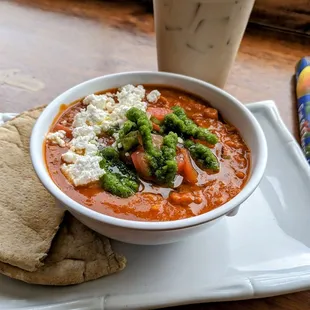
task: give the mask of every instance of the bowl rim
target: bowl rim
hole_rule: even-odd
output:
[[[101,76],[85,81],[66,90],[50,102],[38,118],[32,130],[30,141],[30,154],[33,167],[39,179],[44,186],[56,199],[62,203],[69,209],[93,220],[99,221],[103,223],[119,227],[137,230],[157,231],[164,230],[176,230],[199,225],[214,220],[227,214],[241,204],[252,194],[259,184],[264,174],[267,162],[267,144],[263,130],[254,116],[240,101],[225,91],[207,82],[188,76],[173,73],[153,71],[129,71]],[[152,222],[122,219],[104,214],[93,210],[77,202],[65,194],[54,182],[49,175],[42,152],[37,152],[39,142],[42,135],[40,131],[41,122],[44,116],[48,115],[56,105],[60,106],[64,99],[73,91],[85,87],[97,81],[114,77],[140,75],[142,74],[148,76],[156,75],[169,77],[197,83],[225,97],[235,105],[237,105],[251,122],[258,139],[258,148],[256,169],[253,169],[252,174],[243,188],[236,196],[226,203],[217,208],[203,214],[189,218],[171,221]],[[43,161],[43,165],[46,169],[41,169],[38,165],[39,161]],[[52,123],[55,120],[50,118]],[[40,141],[40,149],[42,145]]]

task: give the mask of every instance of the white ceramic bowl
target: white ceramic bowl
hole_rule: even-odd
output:
[[[33,166],[39,178],[48,191],[54,196],[59,204],[68,210],[83,223],[92,229],[111,238],[125,242],[137,244],[161,244],[174,242],[190,236],[203,230],[217,222],[223,216],[236,214],[239,206],[250,196],[258,185],[264,173],[267,160],[267,146],[263,131],[254,117],[243,104],[226,92],[212,85],[190,77],[162,72],[126,72],[117,74],[103,76],[82,83],[64,92],[50,103],[40,116],[33,128],[30,147]],[[61,104],[68,104],[91,93],[128,84],[160,84],[174,86],[198,95],[207,100],[214,108],[218,109],[225,119],[238,128],[243,138],[251,151],[251,172],[247,183],[240,193],[227,203],[207,213],[194,217],[175,221],[159,222],[146,222],[125,220],[105,215],[87,208],[70,198],[57,187],[50,177],[45,164],[43,149],[44,138],[59,110]]]

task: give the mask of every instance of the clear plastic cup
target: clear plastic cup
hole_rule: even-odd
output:
[[[157,46],[158,70],[183,74],[197,78],[213,84],[219,87],[224,87],[226,81],[230,70],[234,61],[254,4],[255,0],[154,0],[154,8]]]

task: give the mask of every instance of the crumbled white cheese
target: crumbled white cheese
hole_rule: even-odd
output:
[[[87,121],[88,125],[100,125],[105,119],[109,117],[109,113],[108,112],[96,107],[95,105],[91,104],[89,105],[88,106],[86,111],[87,113]]]
[[[69,150],[69,151],[63,154],[62,155],[62,160],[66,163],[70,164],[75,163],[80,155],[77,154],[71,150]]]
[[[48,133],[46,137],[47,140],[54,144],[58,144],[60,147],[64,147],[66,143],[65,142],[63,139],[66,137],[66,132],[63,130],[58,130],[60,131],[52,132]]]
[[[95,141],[91,136],[78,136],[70,141],[69,144],[70,145],[72,150],[74,151],[78,151],[85,150],[85,154],[88,154],[97,152],[98,148],[97,147],[98,143],[97,140],[97,136]]]
[[[116,140],[120,139],[119,138],[119,134],[120,133],[116,132],[112,134],[113,138]]]
[[[85,125],[86,125],[87,115],[86,111],[85,109],[81,109],[80,112],[75,115],[74,120],[72,124],[73,127],[81,127]]]
[[[101,156],[94,156],[87,155],[83,156],[77,156],[75,163],[71,164],[63,164],[61,167],[62,172],[67,176],[67,178],[71,180],[75,186],[79,186],[84,185],[97,181],[105,172],[105,170],[100,168],[99,163],[101,160]]]
[[[99,149],[98,147],[98,143],[95,141],[93,141],[89,143],[85,149],[85,154],[90,155],[95,155],[97,154]]]
[[[118,102],[113,99],[111,94],[97,95],[92,94],[86,97],[82,102],[87,105],[87,109],[82,109],[75,117],[73,124],[73,127],[80,127],[84,125],[91,126],[99,126],[104,131],[106,131],[113,127],[120,126],[126,121],[126,113],[131,107],[136,107],[146,112],[147,102],[144,101],[145,93],[145,89],[140,85],[136,87],[132,85],[127,85],[121,88],[120,88],[116,95]]]
[[[92,104],[94,106],[99,109],[104,110],[111,106],[115,105],[115,103],[114,99],[106,94],[100,95],[99,95],[92,94],[84,98],[83,103],[86,105]]]
[[[72,125],[73,129],[72,134],[73,138],[69,143],[70,150],[62,155],[62,160],[65,162],[61,168],[64,174],[77,186],[82,185],[99,180],[99,178],[105,171],[99,167],[100,157],[98,154],[100,144],[98,137],[101,133],[115,127],[121,127],[127,119],[126,114],[129,109],[133,107],[146,111],[147,105],[145,101],[145,89],[140,85],[136,87],[132,85],[126,85],[118,90],[116,94],[109,93],[101,95],[92,94],[84,98],[83,103],[86,106],[76,114]],[[122,143],[114,142],[111,146],[122,148]],[[113,136],[117,142],[119,134],[116,132]],[[116,103],[114,98],[117,98]]]
[[[118,99],[119,103],[123,104],[125,102],[141,102],[145,96],[145,90],[143,86],[142,85],[138,85],[136,88],[134,85],[129,84],[120,88],[116,95]]]
[[[157,102],[161,95],[161,93],[157,90],[152,90],[147,96],[147,100],[150,102],[155,103]]]
[[[93,125],[95,126],[92,126],[94,131],[96,135],[100,135],[102,132],[101,126],[97,125]]]
[[[94,128],[92,126],[88,126],[84,125],[83,126],[77,127],[73,129],[72,134],[73,137],[76,138],[80,136],[87,136],[91,138],[89,139],[93,139],[97,136],[96,135],[94,131]]]
[[[147,103],[143,101],[143,100],[145,96],[145,90],[142,85],[140,85],[136,87],[132,85],[129,84],[121,88],[119,92],[117,92],[117,96],[119,104],[119,106],[116,105],[116,109],[121,106],[124,108],[120,110],[123,114],[124,115],[131,107],[135,107],[144,111],[146,111],[147,105]]]
[[[73,151],[83,151],[88,155],[92,153],[94,154],[97,153],[98,149],[98,139],[95,131],[94,126],[90,126],[84,125],[83,126],[74,128],[72,132],[73,138],[69,143],[70,149]]]
[[[107,112],[95,107],[94,105],[90,104],[89,104],[86,109],[82,109],[79,113],[76,114],[72,125],[74,127],[80,127],[85,126],[100,125],[103,119],[108,116]]]
[[[183,144],[184,142],[185,141],[181,138],[179,137],[177,138],[178,142],[179,143]]]

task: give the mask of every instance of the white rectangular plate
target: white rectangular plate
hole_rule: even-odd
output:
[[[0,309],[33,309],[37,310],[84,309],[99,310],[146,309],[193,303],[256,298],[276,295],[303,290],[310,288],[310,236],[309,232],[310,214],[310,169],[300,148],[283,123],[275,105],[271,100],[247,105],[259,122],[265,133],[268,142],[269,156],[266,173],[259,187],[254,193],[241,207],[237,216],[223,218],[218,224],[201,234],[179,243],[161,246],[136,246],[114,242],[114,247],[128,258],[128,267],[121,273],[77,286],[59,288],[29,285],[0,275]]]

